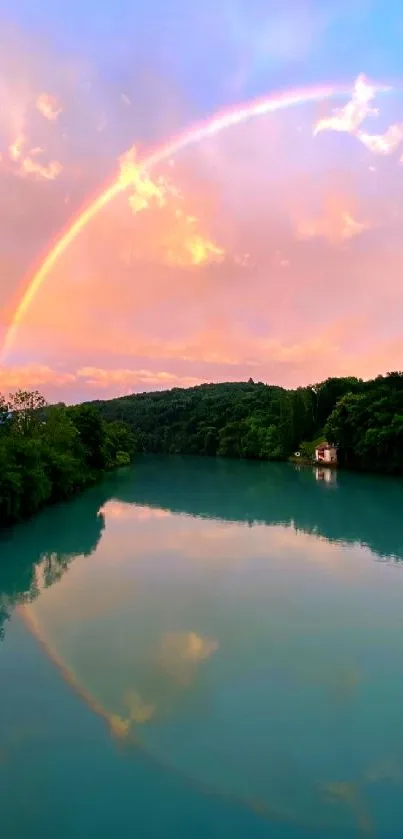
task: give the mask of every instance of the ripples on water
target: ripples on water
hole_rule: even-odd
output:
[[[84,789],[103,738],[114,748],[100,759],[105,772],[123,773],[123,789],[139,771],[162,772],[159,796],[165,797],[169,777],[175,779],[177,802],[168,820],[161,803],[161,818],[146,819],[140,835],[163,836],[190,829],[193,817],[213,837],[222,818],[235,818],[228,829],[235,837],[270,829],[270,836],[324,836],[387,835],[403,826],[403,735],[400,722],[403,697],[403,676],[401,671],[403,538],[400,522],[403,485],[398,481],[277,465],[188,458],[144,457],[131,469],[123,470],[72,502],[49,510],[1,537],[0,616],[4,638],[0,658],[7,689],[0,699],[0,731],[6,744],[0,751],[0,777],[10,778],[9,753],[22,796],[27,795],[24,765],[28,753],[40,767],[37,793],[46,803],[44,812],[35,808],[30,823],[34,839],[51,825],[53,808],[68,806],[61,793],[49,788],[48,772],[61,770],[60,727],[82,725],[81,743],[87,743],[83,787],[77,782],[78,810],[91,808]],[[23,736],[17,749],[10,733],[36,724],[40,716],[42,734],[33,740]],[[64,702],[75,701],[48,729],[42,710],[53,698],[52,712]],[[96,734],[80,716],[89,711],[108,724]],[[130,797],[120,788],[121,829],[126,830]],[[19,839],[24,835],[10,801],[4,812]],[[153,775],[142,798],[155,794],[157,779]],[[90,836],[84,825],[62,835]]]

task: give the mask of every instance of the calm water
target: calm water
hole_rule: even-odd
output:
[[[0,569],[0,817],[4,839],[83,839],[117,837],[205,839],[209,837],[292,839],[403,836],[403,482],[365,476],[325,474],[289,466],[186,458],[146,457],[70,503],[51,509],[2,537]]]

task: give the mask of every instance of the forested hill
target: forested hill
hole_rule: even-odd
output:
[[[7,399],[0,395],[0,527],[31,515],[48,503],[67,498],[97,480],[107,470],[130,463],[134,452],[207,455],[262,460],[285,460],[297,450],[310,457],[316,440],[324,437],[337,445],[340,464],[347,467],[403,475],[403,373],[391,373],[366,382],[355,378],[332,378],[313,386],[291,390],[249,381],[245,383],[207,384],[192,388],[139,394],[67,408],[63,403],[50,407],[38,392],[18,391]]]
[[[376,470],[403,475],[403,373],[391,373],[366,382],[353,377],[328,379],[316,385],[290,390],[253,382],[206,384],[191,388],[139,394],[94,403],[106,420],[124,420],[135,431],[138,451],[210,455],[277,460],[287,459],[297,448],[308,454],[315,439],[324,436],[338,445],[341,464],[352,468]]]

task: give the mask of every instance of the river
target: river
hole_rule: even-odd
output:
[[[2,534],[0,541],[0,814],[4,839],[168,838],[299,839],[403,835],[403,483],[397,480],[264,463],[146,455],[68,503],[45,510],[35,518]]]

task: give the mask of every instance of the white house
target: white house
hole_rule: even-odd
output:
[[[315,449],[315,459],[316,463],[329,464],[337,465],[337,451],[336,447],[324,441],[318,445]]]

